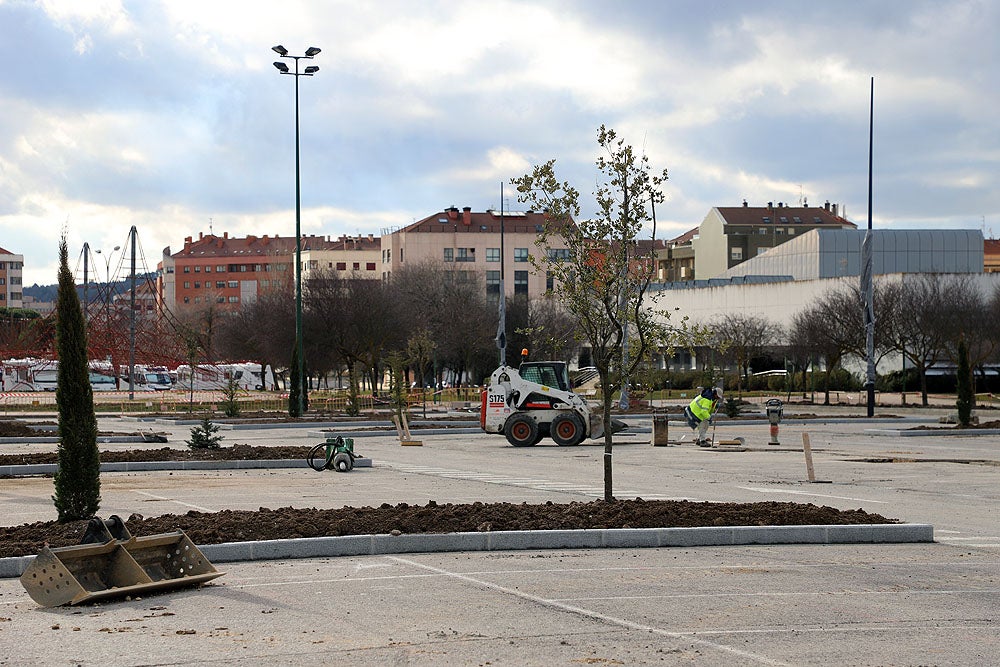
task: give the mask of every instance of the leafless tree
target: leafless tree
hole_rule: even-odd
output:
[[[738,369],[738,378],[737,391],[741,396],[744,383],[749,381],[750,360],[762,354],[766,348],[777,343],[782,329],[776,324],[760,316],[737,313],[722,315],[712,323],[713,338],[717,343],[719,348],[726,350],[725,354],[734,361]]]

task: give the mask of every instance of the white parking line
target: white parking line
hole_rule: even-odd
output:
[[[171,498],[160,496],[150,493],[136,490],[135,493],[155,499],[173,503],[207,513],[212,513],[220,510],[207,508],[200,506],[187,503]]]
[[[466,575],[395,556],[386,556],[390,560],[459,580],[478,587],[509,595],[547,607],[620,627],[672,638],[683,638],[705,647],[733,655],[744,660],[766,665],[783,666],[788,664],[766,656],[699,638],[690,633],[680,633],[611,616],[595,611],[536,596],[523,591],[503,586]]]
[[[764,493],[799,495],[804,496],[825,498],[838,499],[862,502],[884,504],[889,504],[889,502],[863,498],[849,497],[814,493],[785,489],[779,489],[737,486],[738,489]]]

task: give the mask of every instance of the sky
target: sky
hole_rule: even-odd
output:
[[[95,259],[98,277],[128,275],[128,231],[137,228],[139,270],[154,270],[166,247],[177,253],[188,235],[295,235],[295,77],[279,75],[271,46],[283,44],[293,56],[319,46],[314,77],[299,77],[302,234],[379,236],[454,205],[482,211],[503,206],[523,210],[509,181],[554,158],[558,179],[571,182],[581,193],[583,218],[595,214],[597,129],[604,124],[669,174],[655,238],[670,239],[699,224],[713,206],[838,203],[858,226],[867,226],[870,92],[874,76],[873,228],[960,228],[1000,234],[1000,43],[1000,4],[991,0],[820,0],[442,1],[232,0],[0,0],[0,246],[25,258],[24,285],[57,283],[59,238],[66,233],[71,267],[82,280],[82,247],[103,250]]]

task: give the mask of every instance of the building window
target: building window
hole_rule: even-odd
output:
[[[216,284],[216,288],[225,288],[226,286],[226,281],[216,281],[215,286]]]
[[[468,271],[458,271],[457,279],[458,283],[462,284],[466,284],[470,282],[472,278],[472,272]]]
[[[0,285],[5,285],[6,283],[6,279],[1,277],[0,278]]]
[[[194,297],[194,302],[195,304],[199,304],[201,301],[201,297]]]
[[[528,248],[514,248],[514,262],[528,262]]]
[[[547,255],[550,260],[556,260],[563,261],[568,260],[570,256],[568,248],[551,248],[547,250]]]
[[[22,278],[19,276],[11,276],[10,279],[10,284],[13,285],[21,285],[22,283]]]
[[[225,303],[226,298],[223,296],[219,296],[215,299],[217,303]],[[209,297],[206,297],[206,303],[210,302],[209,301]]]
[[[346,269],[346,262],[337,262],[336,265],[336,270],[339,271],[345,271]]]
[[[731,250],[731,259],[734,261],[743,261],[743,249],[740,247],[732,247]]]
[[[196,289],[200,289],[201,287],[201,282],[197,281],[194,284],[194,288]]]
[[[239,301],[239,296],[229,296],[228,299],[230,303],[238,303]]]
[[[443,262],[454,262],[454,248],[443,248]]]
[[[486,248],[486,262],[500,262],[500,248]]]
[[[352,270],[356,271],[360,270],[360,263],[358,262],[354,262],[352,265]]]
[[[500,271],[496,270],[488,270],[486,273],[486,293],[489,295],[500,295]]]
[[[225,265],[217,265],[216,268],[216,272],[218,273],[222,273],[226,271],[226,269]]]
[[[195,266],[194,268],[194,272],[196,273],[200,273],[201,271],[201,266]]]
[[[546,290],[551,292],[554,288],[554,274],[550,271],[546,271]]]
[[[189,281],[185,281],[183,285],[185,289],[189,289],[191,287],[191,283]]]
[[[475,262],[475,248],[459,248],[457,257],[456,261],[461,262]]]
[[[369,271],[375,271],[376,269],[376,263],[372,262],[368,262],[367,264],[366,262],[366,270]]]
[[[185,296],[184,298],[183,296],[183,302],[186,304],[190,303],[190,297]]]
[[[234,281],[228,281],[228,286],[231,288],[237,288],[239,285],[238,281],[232,280]]]
[[[404,248],[401,247],[399,250],[399,259],[400,263],[404,263]]]
[[[190,273],[190,266],[184,266],[183,269],[183,273]]]
[[[514,294],[519,294],[528,295],[528,271],[514,271]]]

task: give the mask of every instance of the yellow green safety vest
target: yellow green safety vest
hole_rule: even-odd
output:
[[[715,401],[700,395],[690,403],[689,408],[692,414],[700,420],[703,421],[709,419],[712,415],[714,408]]]

